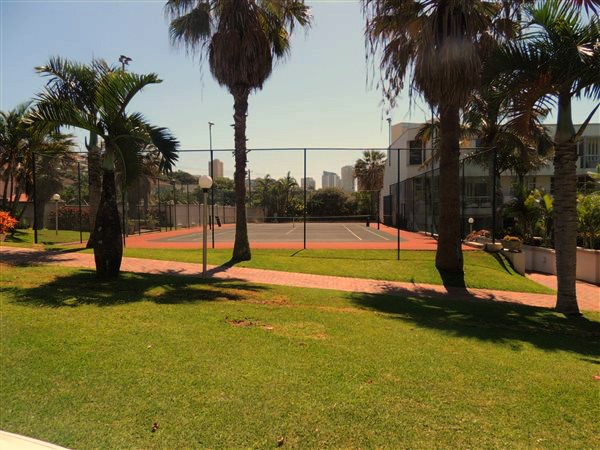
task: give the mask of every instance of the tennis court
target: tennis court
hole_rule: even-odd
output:
[[[383,231],[377,229],[376,225],[368,227],[365,223],[347,222],[349,223],[306,223],[306,239],[310,242],[386,242],[390,241],[395,242],[395,237]],[[249,242],[279,242],[283,243],[304,241],[304,226],[302,222],[298,223],[274,223],[248,224]],[[163,242],[199,242],[203,239],[201,232],[198,230],[175,236],[166,236],[157,240]],[[216,243],[233,242],[235,235],[235,225],[226,225],[220,228],[216,227],[214,235]]]
[[[313,248],[334,249],[396,249],[398,245],[398,230],[366,220],[336,221],[311,220],[306,222],[306,242],[304,224],[301,218],[293,221],[281,220],[276,223],[247,223],[250,244],[252,248],[291,249]],[[199,226],[156,233],[148,233],[140,235],[129,235],[126,246],[134,248],[197,248],[202,245],[202,230]],[[421,234],[401,230],[399,239],[401,248],[419,250],[436,250],[436,240]],[[232,248],[235,238],[235,224],[225,224],[220,227],[216,226],[214,232],[214,248]],[[208,229],[208,245],[212,248],[212,230]]]

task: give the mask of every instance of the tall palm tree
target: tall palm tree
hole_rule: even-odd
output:
[[[290,197],[294,189],[299,186],[295,178],[291,176],[291,172],[289,170],[285,177],[279,179],[278,182],[281,186],[282,202],[280,214],[285,215],[285,216],[289,215],[289,209]]]
[[[406,0],[363,0],[363,9],[367,18],[366,31],[368,49],[373,58],[381,56],[379,66],[381,70],[383,93],[392,106],[404,87],[405,75],[410,74],[410,94],[419,93],[439,112],[440,124],[440,198],[439,223],[444,224],[440,229],[435,264],[440,270],[463,273],[463,258],[461,246],[459,154],[460,126],[460,111],[467,103],[475,89],[479,86],[482,64],[488,52],[494,46],[496,30],[509,30],[504,21],[497,27],[501,10],[499,3],[475,0],[426,0],[422,1]]]
[[[171,17],[170,34],[172,43],[182,43],[191,51],[207,57],[211,73],[220,85],[227,87],[234,100],[235,157],[236,233],[232,259],[239,261],[251,259],[251,253],[248,239],[245,208],[246,194],[245,179],[247,159],[246,138],[246,119],[248,108],[248,97],[252,91],[259,90],[272,72],[274,60],[284,57],[290,50],[290,37],[296,24],[306,27],[310,25],[310,11],[303,0],[169,0],[166,4],[166,12]]]
[[[95,59],[89,64],[84,64],[59,57],[52,57],[45,65],[36,67],[36,71],[44,76],[48,76],[49,80],[46,87],[56,96],[75,103],[90,121],[97,120],[98,112],[94,97],[101,79],[108,73],[118,69],[99,59]],[[94,238],[94,224],[101,197],[102,183],[102,174],[101,159],[102,149],[101,144],[98,140],[98,135],[90,130],[89,141],[86,140],[86,147],[88,151],[88,165],[89,204],[90,208],[89,223],[91,232],[88,247],[92,247]]]
[[[87,130],[99,136],[106,144],[102,164],[103,177],[102,184],[102,193],[95,223],[94,255],[97,275],[104,278],[114,277],[119,274],[122,257],[121,229],[116,199],[115,168],[118,163],[124,173],[126,183],[134,182],[140,173],[143,151],[150,145],[161,154],[160,169],[165,172],[170,171],[178,157],[176,152],[179,144],[167,129],[152,125],[139,113],[127,113],[126,109],[130,102],[144,87],[161,82],[156,74],[141,75],[119,71],[105,71],[99,78],[91,107],[98,113],[96,117],[83,110],[75,94],[71,98],[49,87],[38,96],[38,103],[30,118],[34,124],[52,129],[64,126]]]
[[[376,211],[375,205],[378,204],[379,194],[383,186],[383,182],[386,160],[385,155],[382,151],[369,150],[363,151],[363,157],[357,160],[354,167],[354,175],[357,179],[359,191],[369,191],[371,194],[371,216],[375,215]]]
[[[572,118],[572,99],[584,96],[597,100],[600,96],[600,25],[597,15],[585,22],[578,8],[567,2],[552,0],[525,9],[529,23],[519,41],[510,43],[500,49],[489,62],[489,73],[503,74],[514,90],[511,104],[517,123],[526,124],[534,110],[557,104],[557,125],[554,137],[554,178],[555,182],[554,221],[558,289],[556,309],[569,314],[579,314],[576,292],[576,244],[577,240],[576,179],[577,143],[598,106],[592,112],[579,130],[575,131]]]
[[[19,220],[25,209],[18,210],[19,200],[23,192],[30,198],[33,194],[33,166],[35,155],[42,156],[41,160],[37,158],[38,170],[38,184],[35,199],[38,214],[38,218],[43,216],[44,206],[52,194],[60,185],[59,166],[64,163],[74,162],[71,152],[75,146],[72,136],[58,133],[54,130],[44,130],[31,126],[28,122],[27,117],[31,110],[31,102],[26,102],[7,112],[0,111],[0,169],[4,186],[0,208],[8,211]]]

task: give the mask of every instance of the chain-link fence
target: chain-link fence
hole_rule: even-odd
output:
[[[437,234],[443,225],[438,223],[439,203],[439,167],[434,157],[416,167],[411,155],[412,148],[370,149],[392,159],[385,166],[384,185],[380,192],[366,181],[357,184],[354,169],[358,160],[366,158],[365,149],[347,148],[279,148],[248,150],[244,185],[246,189],[246,219],[249,224],[291,224],[293,231],[285,231],[286,242],[305,242],[319,238],[308,231],[298,232],[296,224],[316,222],[362,223],[372,225],[380,221],[387,226]],[[234,164],[232,149],[182,150],[179,165],[169,176],[159,175],[151,166],[132,184],[125,186],[118,169],[116,173],[117,200],[124,237],[146,233],[200,227],[204,204],[202,191],[198,186],[198,175],[211,174],[214,181],[206,203],[214,246],[215,233],[236,222]],[[90,168],[87,152],[67,155],[34,155],[17,182],[3,176],[3,209],[13,211],[23,227],[32,227],[38,235],[53,235],[56,242],[84,242],[93,224],[100,193],[100,175]],[[496,235],[523,227],[518,214],[507,211],[518,195],[513,186],[517,180],[527,191],[538,187],[549,194],[553,190],[551,172],[517,178],[509,173],[498,174],[491,158],[482,158],[485,149],[469,149],[461,154],[460,179],[460,215],[463,237],[473,230],[489,229]],[[348,239],[362,239],[350,229]]]

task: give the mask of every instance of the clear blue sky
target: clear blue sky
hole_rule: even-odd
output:
[[[134,58],[128,70],[142,73],[155,72],[165,81],[142,92],[130,108],[144,113],[153,123],[170,128],[180,141],[183,149],[209,148],[208,121],[213,121],[213,148],[233,148],[232,97],[212,79],[211,75],[181,49],[171,48],[168,37],[168,23],[163,13],[164,1],[86,1],[0,0],[0,109],[7,110],[30,98],[43,87],[44,81],[32,68],[46,62],[49,56],[56,55],[85,62],[97,57],[117,64],[120,53]],[[379,90],[367,83],[368,66],[365,60],[364,21],[358,1],[307,1],[313,11],[314,25],[307,33],[298,28],[289,58],[277,65],[262,89],[250,97],[247,134],[249,148],[296,147],[385,147],[388,143],[387,124]],[[283,176],[289,169],[298,180],[302,175],[302,153],[268,153],[250,152],[249,157],[253,176]],[[315,177],[319,186],[322,170],[340,172],[341,165],[352,164],[358,154],[322,153],[309,153],[308,176]],[[393,122],[420,122],[429,116],[418,101],[411,109],[406,95],[392,114]],[[206,172],[207,164],[205,155],[182,154],[178,168],[197,174]],[[575,121],[582,121],[591,109],[591,101],[575,104]],[[233,159],[228,151],[215,156],[225,161],[225,176],[233,174]]]

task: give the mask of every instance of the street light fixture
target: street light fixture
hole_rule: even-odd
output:
[[[57,193],[52,196],[52,199],[55,203],[55,234],[58,235],[58,204],[60,201],[61,200],[61,196]]]
[[[470,217],[469,216],[468,221],[470,229],[470,235],[473,231],[474,218]]]
[[[125,66],[129,64],[132,60],[133,59],[125,55],[120,55],[119,60],[122,66],[122,71],[125,72]]]
[[[208,221],[207,196],[208,191],[213,185],[213,181],[211,177],[206,175],[202,175],[199,179],[199,186],[203,193],[203,202],[204,202],[202,223],[203,229],[203,277],[206,277],[207,265],[207,221]],[[214,232],[214,225],[213,227],[213,234]]]

